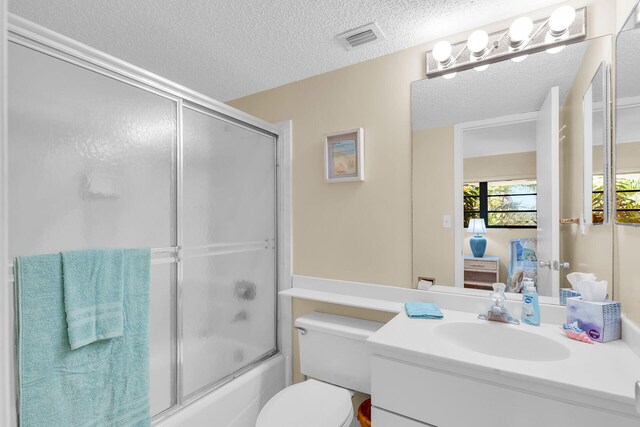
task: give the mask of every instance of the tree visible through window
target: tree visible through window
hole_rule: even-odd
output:
[[[616,218],[618,222],[640,224],[640,174],[617,174],[616,179]]]
[[[537,228],[537,188],[535,180],[514,180],[509,181],[474,182],[465,183],[463,187],[464,207],[464,226],[467,227],[470,218],[484,218],[488,228]]]
[[[592,200],[592,224],[600,224],[604,223],[604,179],[603,175],[593,175]]]

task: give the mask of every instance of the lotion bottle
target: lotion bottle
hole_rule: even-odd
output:
[[[531,325],[540,326],[540,312],[538,300],[538,293],[532,280],[526,279],[524,284],[523,291],[522,313],[521,318],[522,322]]]

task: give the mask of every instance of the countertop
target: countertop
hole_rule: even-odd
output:
[[[566,338],[559,325],[543,324],[539,327],[527,325],[513,325],[476,319],[478,314],[443,309],[444,319],[410,319],[403,311],[371,336],[367,341],[374,354],[419,365],[426,368],[461,376],[571,403],[638,417],[640,424],[640,416],[635,410],[634,383],[640,379],[640,358],[621,340],[604,343],[587,344]],[[476,352],[454,343],[435,331],[436,327],[447,322],[469,322],[490,323],[493,328],[514,328],[541,335],[564,345],[571,353],[566,359],[553,361],[530,361],[505,358]]]

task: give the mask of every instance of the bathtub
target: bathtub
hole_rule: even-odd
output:
[[[254,368],[209,394],[185,407],[169,417],[153,423],[154,427],[255,427],[257,417],[261,409],[276,393],[285,388],[285,359],[281,354],[277,354]]]

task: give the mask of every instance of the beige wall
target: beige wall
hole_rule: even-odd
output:
[[[454,160],[453,150],[454,130],[452,126],[421,130],[413,132],[413,279],[417,282],[417,277],[422,276],[435,278],[437,285],[454,285],[454,227],[444,228],[442,224],[444,215],[450,215],[453,222],[455,191],[452,165]]]
[[[232,101],[230,105],[271,122],[293,119],[293,269],[295,274],[393,285],[407,287],[413,286],[412,273],[411,145],[410,82],[424,77],[424,54],[433,44],[426,44]],[[365,153],[366,181],[361,183],[328,184],[323,181],[323,135],[328,132],[363,127],[365,131]],[[608,0],[573,0],[566,2],[577,7],[589,5],[588,21],[590,36],[611,32],[602,19],[616,15]],[[452,244],[453,240],[431,234],[430,244],[440,247]],[[483,27],[490,32],[508,28],[509,20]],[[529,14],[532,19],[548,16],[555,8],[549,8]],[[326,310],[326,306],[316,303],[305,303],[309,309]],[[464,40],[470,32],[447,37],[452,41]],[[363,316],[358,310],[345,309],[345,314]],[[452,266],[448,271],[453,282]],[[297,358],[297,345],[293,352]]]
[[[411,145],[410,82],[420,77],[422,70],[419,58],[424,49],[411,49],[317,76],[230,102],[233,106],[271,122],[293,119],[293,269],[296,274],[408,287],[411,283]],[[323,178],[323,138],[326,133],[359,127],[364,128],[365,182],[327,184]]]
[[[640,172],[640,142],[636,142],[632,143],[627,143],[616,145],[616,171],[619,173],[636,173]]]
[[[583,96],[603,59],[611,63],[613,38],[609,36],[594,39],[587,52],[561,111],[560,124],[567,127],[563,133],[565,137],[561,144],[561,201],[561,218],[579,218],[583,210],[583,158],[584,152],[583,139],[584,135],[583,124]],[[580,234],[578,225],[561,225],[561,259],[570,263],[572,271],[594,272],[598,278],[609,282],[611,295],[613,284],[613,260],[612,256],[613,240],[612,225],[600,225],[589,227],[585,235]],[[563,278],[563,286],[571,286]]]
[[[622,303],[623,313],[637,324],[640,324],[640,274],[638,274],[638,256],[640,244],[640,228],[631,226],[615,225],[615,239],[614,244],[615,256],[615,295]],[[636,0],[617,0],[617,28],[621,29],[626,19],[637,2]],[[617,150],[616,157],[618,162],[622,165],[622,160],[625,156],[624,150],[627,150],[626,144],[622,144]],[[626,165],[625,169],[640,166],[636,164]]]

